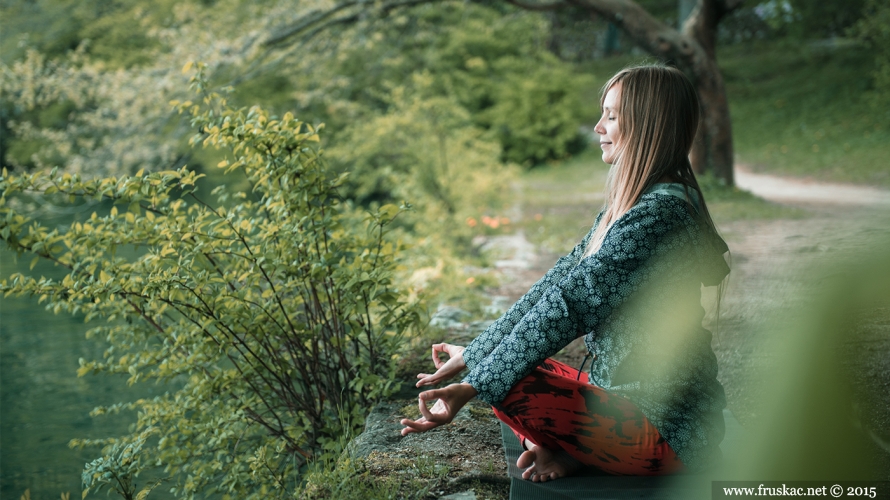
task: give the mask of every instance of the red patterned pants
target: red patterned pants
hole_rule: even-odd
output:
[[[518,382],[495,412],[496,416],[510,427],[525,446],[525,440],[552,450],[563,450],[582,463],[615,475],[657,475],[678,472],[683,468],[683,464],[657,430],[636,406],[628,400],[589,383],[586,372],[577,381],[578,371],[561,362],[548,359],[529,375]]]

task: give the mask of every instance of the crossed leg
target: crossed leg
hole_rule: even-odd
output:
[[[592,466],[615,475],[656,475],[677,472],[683,468],[683,464],[657,430],[634,404],[628,400],[589,383],[585,372],[577,381],[578,371],[560,362],[548,359],[513,387],[507,397],[495,411],[496,416],[510,427],[527,449],[519,458],[517,466],[524,469],[523,478],[535,481],[545,481],[570,475],[583,466]]]

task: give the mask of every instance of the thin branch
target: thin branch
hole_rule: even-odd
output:
[[[395,9],[405,8],[423,4],[436,3],[455,0],[406,0],[392,1],[373,8],[367,0],[343,2],[325,11],[315,10],[302,17],[289,26],[282,27],[261,43],[260,46],[267,49],[294,43],[296,39],[307,41],[319,33],[326,30],[332,26],[340,24],[352,24],[373,13],[384,15]],[[357,6],[370,6],[367,12],[363,10],[359,12],[345,15],[331,19],[335,15],[345,10]]]
[[[565,2],[542,3],[538,4],[527,3],[514,0],[505,0],[510,4],[525,10],[537,12],[544,12],[556,10],[567,7],[569,4]]]
[[[690,76],[694,65],[693,61],[699,57],[705,57],[704,50],[694,38],[682,34],[677,30],[654,17],[637,3],[631,0],[568,0],[571,4],[586,10],[594,12],[607,19],[623,31],[638,45],[653,55],[665,59],[674,61]]]
[[[261,42],[261,47],[270,47],[281,43],[299,34],[314,24],[318,23],[342,10],[356,5],[362,3],[361,1],[350,1],[339,4],[328,10],[317,9],[309,12],[308,14],[297,20],[295,24],[277,30],[265,40]]]

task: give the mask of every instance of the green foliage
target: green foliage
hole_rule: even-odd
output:
[[[865,15],[851,28],[850,33],[866,44],[875,54],[874,87],[872,94],[874,100],[873,104],[876,108],[885,110],[885,121],[890,122],[890,115],[887,110],[890,109],[890,4],[876,0],[866,0]]]
[[[127,175],[142,169],[151,170],[173,169],[184,165],[192,152],[181,138],[188,135],[185,124],[171,117],[168,100],[188,98],[178,80],[183,60],[201,59],[211,66],[239,66],[248,56],[244,49],[256,40],[256,31],[280,14],[283,6],[274,2],[245,2],[241,0],[219,0],[210,5],[202,1],[162,0],[148,4],[139,0],[101,0],[93,3],[64,0],[43,0],[0,6],[4,46],[0,77],[0,159],[2,165],[38,169],[61,165],[66,171],[84,176]],[[50,41],[58,30],[67,40],[60,48]],[[237,23],[239,30],[229,29]]]
[[[390,112],[393,100],[390,94],[394,88],[412,87],[420,74],[424,84],[412,89],[422,98],[445,98],[464,108],[474,125],[486,131],[487,138],[500,142],[503,160],[532,166],[548,159],[564,157],[581,147],[578,136],[581,114],[580,93],[590,81],[546,51],[548,28],[545,20],[532,13],[467,3],[426,5],[395,11],[384,19],[372,20],[338,33],[337,43],[329,47],[323,64],[301,52],[291,66],[282,67],[279,71],[292,71],[296,97],[302,109],[308,109],[335,129],[340,129],[379,113]]]
[[[14,274],[0,284],[2,294],[34,296],[51,311],[83,314],[86,320],[105,319],[87,335],[109,343],[103,360],[81,360],[80,373],[124,374],[130,384],[153,378],[170,389],[162,396],[96,409],[95,414],[131,409],[139,412],[133,434],[118,440],[74,441],[74,445],[106,444],[104,457],[87,466],[85,488],[96,489],[113,480],[121,491],[132,491],[126,482],[104,474],[114,471],[123,478],[159,464],[173,480],[172,492],[185,499],[220,491],[241,498],[285,497],[295,490],[299,467],[309,458],[338,451],[345,425],[361,426],[368,405],[396,390],[395,359],[403,333],[419,324],[418,304],[407,302],[393,280],[402,245],[387,238],[389,225],[409,206],[385,205],[368,214],[353,209],[338,193],[347,175],[330,176],[322,160],[317,129],[287,114],[279,119],[258,108],[232,110],[216,93],[206,93],[202,65],[191,85],[202,95],[201,103],[174,103],[179,110],[190,115],[198,133],[191,142],[222,148],[231,156],[219,167],[240,172],[250,183],[244,192],[221,186],[215,189],[216,205],[198,196],[195,184],[200,175],[185,169],[85,180],[81,176],[58,172],[11,175],[4,170],[0,184],[0,236],[12,250],[54,262],[68,271],[61,280]],[[111,206],[108,211],[62,227],[46,227],[20,210],[28,199],[76,202],[85,198]]]
[[[24,58],[9,65],[0,65],[0,114],[3,118],[4,133],[1,139],[3,165],[36,169],[64,164],[67,172],[90,176],[129,174],[143,168],[156,168],[177,163],[177,141],[172,137],[183,130],[160,102],[168,94],[149,71],[107,71],[103,64],[93,61],[80,49],[61,60],[50,59],[36,50],[27,50]]]
[[[785,2],[773,2],[777,3],[786,3],[790,6],[791,14],[793,19],[788,28],[791,35],[803,38],[823,38],[835,36],[842,36],[848,28],[857,22],[863,16],[863,8],[868,0],[822,0],[815,2],[808,0],[785,0]]]
[[[361,461],[356,462],[345,457],[335,461],[327,461],[314,464],[298,493],[299,498],[308,500],[312,499],[347,498],[374,500],[380,499],[405,498],[398,496],[401,482],[394,478],[388,478],[378,479],[371,475],[364,467]],[[415,492],[417,498],[421,498],[423,492]]]
[[[138,456],[150,435],[155,433],[156,429],[148,428],[129,442],[116,442],[108,446],[105,456],[99,458],[86,465],[82,477],[84,488],[82,495],[84,499],[92,489],[98,492],[106,486],[113,490],[126,500],[143,500],[156,487],[161,484],[162,480],[155,480],[137,493],[133,480],[140,471]]]
[[[330,148],[330,153],[342,169],[350,170],[350,190],[361,203],[386,203],[401,199],[417,200],[414,211],[400,221],[415,236],[428,238],[435,246],[455,250],[468,246],[472,233],[465,220],[482,216],[489,207],[505,202],[515,175],[515,168],[499,162],[500,147],[481,130],[473,125],[470,114],[450,98],[422,98],[423,91],[397,88],[393,91],[389,111],[353,126],[340,138],[341,145]],[[432,84],[430,75],[415,75],[414,89]]]
[[[589,80],[573,74],[572,67],[559,61],[546,50],[547,26],[542,18],[530,14],[506,16],[492,9],[471,8],[467,5],[462,13],[465,19],[447,31],[438,43],[429,70],[441,79],[440,85],[443,92],[454,96],[471,114],[478,125],[486,129],[501,143],[505,160],[532,166],[547,159],[565,157],[578,137],[580,93]]]
[[[757,2],[749,2],[735,12],[729,22],[741,22],[748,25],[748,29],[753,29],[759,32],[759,38],[768,37],[779,37],[794,44],[806,40],[820,40],[844,35],[846,31],[862,17],[864,5],[870,0],[821,0],[817,2],[806,0],[761,0]],[[757,19],[745,20],[752,13]],[[757,24],[761,25],[759,30]]]
[[[84,49],[113,68],[129,67],[150,62],[151,50],[157,47],[157,41],[149,35],[150,27],[164,26],[169,23],[174,6],[182,1],[158,0],[148,3],[137,0],[96,0],[89,2],[73,0],[38,0],[31,2],[4,2],[0,10],[0,21],[4,34],[2,45],[3,59],[7,62],[22,56],[21,40],[46,55],[54,58],[76,49],[86,42]]]

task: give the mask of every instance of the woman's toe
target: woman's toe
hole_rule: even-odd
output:
[[[517,461],[517,467],[527,469],[534,465],[536,457],[536,452],[528,450],[521,454]]]
[[[528,467],[522,474],[522,478],[526,480],[530,479],[534,481],[535,475],[535,471],[533,465],[532,467]]]

